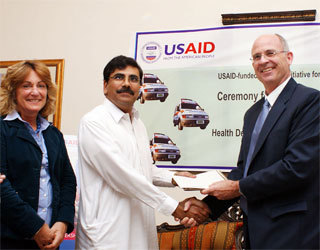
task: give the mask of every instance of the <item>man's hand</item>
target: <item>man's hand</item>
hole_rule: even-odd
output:
[[[172,214],[173,217],[174,215],[174,218],[181,219],[185,217],[186,215],[185,211],[184,210],[184,206],[183,202],[179,202],[179,203],[176,209]]]
[[[183,176],[191,178],[196,178],[196,175],[193,174],[189,172],[185,171],[180,171],[182,172],[175,172],[174,176],[175,175],[179,176]],[[175,186],[177,186],[177,184],[173,178],[172,180],[172,184]]]
[[[51,227],[51,231],[54,235],[55,236],[54,239],[51,244],[44,247],[44,249],[57,249],[62,242],[64,238],[65,234],[67,230],[67,224],[63,222],[57,222]]]
[[[177,221],[180,220],[180,223],[188,227],[203,223],[209,216],[211,211],[208,207],[203,201],[199,200],[194,197],[190,198],[188,198],[183,201],[179,203],[179,205],[173,215]],[[184,207],[182,212],[180,205]]]
[[[218,199],[221,200],[227,200],[240,196],[239,181],[225,180],[223,181],[216,182],[212,184],[207,188],[201,191],[202,194],[206,194],[214,196]]]
[[[40,229],[34,236],[34,240],[35,240],[40,249],[44,249],[44,247],[50,244],[51,244],[54,239],[54,235],[51,231],[48,225],[48,224],[45,223]]]

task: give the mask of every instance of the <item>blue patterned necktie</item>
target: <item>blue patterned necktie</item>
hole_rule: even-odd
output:
[[[256,145],[257,140],[259,136],[261,129],[268,114],[270,105],[267,99],[266,99],[263,106],[262,110],[259,115],[256,122],[254,129],[252,133],[250,145],[245,167],[243,177],[246,177],[252,158],[253,153]],[[240,198],[240,206],[242,210],[246,215],[248,214],[247,207],[247,202],[246,198],[242,195]]]
[[[261,112],[260,113],[258,118],[257,119],[254,129],[252,133],[250,145],[249,150],[247,157],[246,163],[243,176],[246,177],[247,175],[248,169],[251,162],[253,153],[256,145],[257,140],[259,136],[261,129],[268,114],[270,105],[267,99],[266,98]]]

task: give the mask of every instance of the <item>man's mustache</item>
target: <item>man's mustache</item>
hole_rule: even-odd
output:
[[[131,89],[130,87],[123,87],[115,92],[120,93],[128,93],[132,95],[134,95],[134,93]]]

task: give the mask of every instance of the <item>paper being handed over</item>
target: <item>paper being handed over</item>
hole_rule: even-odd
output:
[[[213,183],[219,181],[226,180],[226,177],[218,170],[213,170],[202,173],[196,175],[196,178],[192,178],[181,176],[173,176],[173,178],[180,188],[181,188],[187,191],[190,190],[201,190],[206,188]]]

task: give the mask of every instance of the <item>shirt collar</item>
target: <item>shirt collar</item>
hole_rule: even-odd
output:
[[[281,84],[275,89],[267,96],[265,96],[265,99],[267,99],[270,105],[270,109],[273,106],[277,99],[280,94],[287,84],[291,77],[291,76],[289,77]]]
[[[118,124],[122,118],[125,119],[130,119],[130,115],[127,113],[125,113],[120,109],[113,103],[107,98],[105,98],[104,103],[104,105],[110,113],[111,115]],[[139,117],[139,113],[133,106],[132,111],[132,115],[133,119],[138,119]]]
[[[19,113],[15,110],[12,111],[12,112],[7,115],[4,119],[5,120],[10,121],[14,121],[12,120],[19,119],[21,122],[25,123],[29,123],[25,121],[21,118],[21,117]],[[46,119],[39,115],[38,116],[38,117],[40,121],[41,127],[40,125],[40,130],[42,131],[46,129],[50,124]]]

